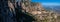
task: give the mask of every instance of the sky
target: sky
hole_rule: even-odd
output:
[[[34,2],[49,2],[60,3],[60,0],[31,0]]]
[[[42,4],[43,5],[60,5],[60,0],[32,0],[32,2],[38,2]]]

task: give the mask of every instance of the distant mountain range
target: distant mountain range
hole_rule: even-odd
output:
[[[47,10],[52,10],[60,14],[60,6],[55,6],[57,5],[54,6],[50,5],[52,6],[43,5],[43,7]]]

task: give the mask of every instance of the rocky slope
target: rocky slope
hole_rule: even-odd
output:
[[[11,1],[13,0],[6,0],[6,4],[5,1],[5,0],[1,1],[0,2],[1,4],[0,5],[1,7],[0,8],[1,12],[0,10],[0,16],[2,17],[0,17],[2,20],[4,22],[17,22],[15,21],[20,22],[54,22],[55,21],[56,22],[56,17],[57,17],[55,13],[52,11],[47,11],[42,7],[40,3],[30,2],[30,0],[22,0],[18,2],[15,3],[15,0]],[[3,18],[4,19],[2,19],[2,18]]]
[[[24,12],[24,13],[30,13],[28,15],[32,16],[38,22],[44,21],[44,20],[48,22],[52,22],[56,17],[55,13],[53,13],[53,11],[47,11],[42,7],[40,3],[34,3],[27,0],[26,1],[24,1],[21,3],[21,6],[22,6],[22,12]],[[53,18],[54,18],[54,19]],[[52,19],[52,20],[51,19]],[[51,21],[50,21],[51,20]],[[56,21],[55,22],[56,22]]]

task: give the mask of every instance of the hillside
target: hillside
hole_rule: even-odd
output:
[[[42,3],[32,2],[30,1],[32,0],[20,0],[16,2],[16,0],[1,0],[0,3],[0,7],[1,5],[0,10],[0,17],[1,21],[0,22],[56,22],[57,18],[57,16],[56,12],[55,12],[51,10],[47,10],[40,4]]]
[[[44,22],[46,21],[46,22],[52,22],[53,20],[52,18],[54,18],[54,19],[57,18],[55,17],[56,16],[55,13],[53,11],[47,11],[47,10],[45,10],[41,5],[40,3],[30,2],[30,1],[26,0],[26,2],[23,1],[23,2],[21,3],[21,6],[22,6],[22,12],[26,13],[27,14],[27,13],[30,13],[28,15],[32,16],[36,21],[33,22],[40,22],[43,21]],[[49,19],[49,20],[46,20]],[[52,17],[50,18],[50,17]],[[51,19],[52,19],[52,20]],[[51,20],[51,21],[50,21]]]

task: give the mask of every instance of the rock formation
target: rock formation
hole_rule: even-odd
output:
[[[52,18],[54,18],[54,13],[53,12],[49,12],[44,9],[41,5],[40,3],[33,3],[33,2],[24,1],[21,3],[21,6],[22,6],[22,12],[26,13],[26,12],[29,13],[28,15],[32,16],[33,18],[35,18],[36,21],[40,22],[47,19],[49,19],[49,22],[50,22],[54,20],[51,20]],[[47,21],[48,22],[48,20]],[[53,15],[53,16],[52,15]],[[51,17],[51,18],[50,18]],[[51,20],[51,21],[50,21]]]
[[[0,15],[2,15],[1,19],[2,18],[4,19],[1,21],[6,22],[17,22],[15,21],[20,22],[52,22],[54,21],[57,22],[55,21],[57,17],[54,12],[50,11],[50,12],[45,10],[41,5],[40,3],[30,2],[30,0],[21,0],[20,2],[16,2],[16,0],[1,0],[0,3],[0,7],[1,5],[0,10],[1,10]],[[16,19],[17,19],[17,20],[16,21]]]
[[[15,10],[15,9],[12,2],[8,0],[0,0],[0,17],[1,21],[0,22],[17,22],[13,20],[15,20],[15,15],[16,17],[15,13],[16,15]],[[14,18],[13,19],[13,17],[14,17]]]

